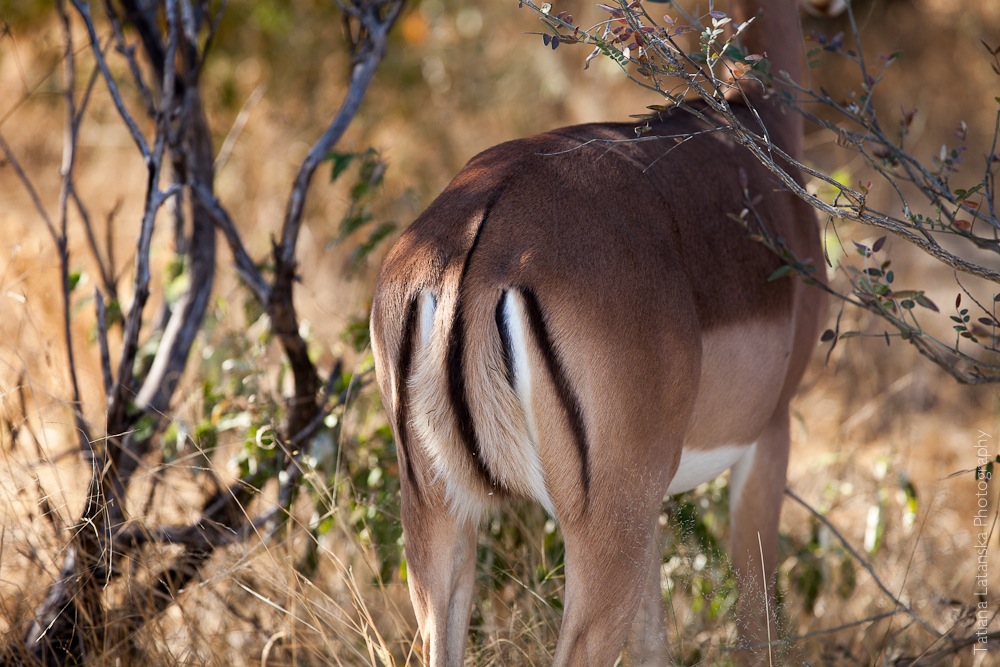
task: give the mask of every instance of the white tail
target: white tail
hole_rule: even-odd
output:
[[[687,490],[731,468],[732,561],[740,580],[742,636],[754,643],[768,638],[777,523],[785,480],[789,439],[788,408],[817,338],[823,295],[797,280],[766,280],[782,263],[733,219],[752,198],[757,224],[801,258],[823,261],[813,212],[722,133],[706,133],[685,142],[621,142],[634,135],[632,123],[576,126],[497,146],[475,157],[397,242],[382,267],[373,301],[371,324],[379,386],[398,444],[410,589],[429,665],[461,666],[471,611],[477,520],[490,508],[512,498],[533,498],[558,520],[567,545],[565,611],[555,658],[556,665],[612,665],[634,626],[629,652],[637,662],[664,665],[658,521],[663,495]],[[736,2],[736,13],[762,15],[746,39],[751,52],[768,54],[773,68],[798,77],[801,39],[795,0]],[[794,157],[800,154],[801,121],[764,98],[753,103],[774,141]],[[697,132],[706,126],[688,114],[675,111],[654,124],[649,136]],[[758,122],[747,107],[736,111],[753,127]]]

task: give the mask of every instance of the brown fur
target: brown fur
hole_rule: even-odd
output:
[[[822,260],[814,215],[748,154],[716,131],[677,144],[671,140],[608,144],[634,136],[633,123],[573,126],[496,146],[475,157],[400,239],[385,261],[373,299],[372,332],[380,388],[401,449],[402,506],[411,593],[430,665],[461,665],[468,626],[474,576],[476,518],[497,502],[511,497],[549,498],[567,547],[565,611],[555,665],[610,665],[618,654],[644,597],[630,646],[652,665],[665,660],[659,608],[656,518],[685,447],[694,453],[726,445],[757,445],[734,467],[733,558],[740,582],[747,639],[764,639],[769,621],[759,601],[771,591],[777,521],[788,454],[788,407],[816,339],[822,296],[796,279],[766,280],[782,263],[731,218],[744,208],[743,178],[770,236],[780,237],[798,257]],[[797,75],[798,23],[791,0],[771,0],[756,34],[769,47],[773,65]],[[755,104],[775,142],[797,156],[801,124],[765,100]],[[506,304],[520,315],[525,366],[511,374],[510,351],[502,328]],[[707,129],[699,120],[678,111],[655,123],[651,134],[665,137]],[[429,294],[437,300],[427,343],[414,331],[413,303]],[[520,402],[518,382],[530,382],[529,409]],[[527,482],[532,460],[540,463],[542,481]],[[414,356],[400,366],[406,349]],[[747,110],[743,122],[757,122]]]

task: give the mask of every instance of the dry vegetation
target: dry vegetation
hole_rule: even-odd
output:
[[[869,563],[884,586],[939,632],[966,638],[972,633],[976,448],[984,432],[991,456],[998,452],[1000,402],[995,389],[961,387],[898,341],[889,348],[877,337],[842,341],[825,360],[821,350],[798,401],[789,487],[825,516]],[[133,636],[108,635],[112,650],[93,664],[317,664],[372,665],[416,663],[411,644],[415,631],[393,525],[395,457],[379,433],[381,422],[373,392],[364,391],[349,403],[335,460],[317,462],[313,498],[300,498],[283,530],[257,533],[216,553],[203,578]],[[404,13],[378,77],[342,151],[378,147],[391,166],[374,213],[406,225],[473,153],[502,140],[562,124],[628,116],[657,101],[629,86],[606,64],[581,72],[583,50],[546,51],[532,35],[536,19],[512,2],[471,4],[452,0],[422,0]],[[55,248],[8,163],[0,166],[0,542],[0,633],[17,638],[59,569],[63,544],[80,512],[88,473],[78,455],[62,344]],[[217,177],[217,194],[239,222],[252,257],[265,257],[297,164],[344,93],[345,66],[339,24],[328,3],[233,0],[205,76],[216,148],[228,146]],[[857,2],[869,53],[903,50],[881,93],[886,114],[917,107],[914,154],[933,155],[962,119],[970,127],[969,162],[981,170],[977,148],[989,145],[999,83],[978,40],[1000,40],[1000,4],[974,0]],[[904,612],[865,622],[893,610],[894,604],[831,531],[790,498],[783,513],[781,579],[790,665],[907,664],[902,657],[931,656],[950,647]],[[480,587],[484,600],[473,616],[474,665],[546,664],[558,627],[561,580],[558,540],[539,511],[523,509],[491,524],[481,545]],[[49,208],[57,199],[62,144],[61,33],[52,12],[0,1],[0,17],[9,23],[0,44],[0,132],[12,146]],[[284,390],[279,358],[234,276],[222,269],[209,319],[174,404],[172,421],[189,431],[206,414],[205,382],[225,388],[223,397],[263,421]],[[347,198],[344,184],[314,186],[301,242],[298,307],[319,365],[349,349],[343,331],[363,315],[382,247],[357,271],[350,267],[354,239],[334,243]],[[714,485],[664,509],[670,521],[696,510],[664,564],[676,581],[670,588],[670,631],[684,664],[723,664],[734,627],[724,614],[731,601],[722,568],[691,543],[703,526],[725,537],[724,488]],[[135,253],[132,222],[141,212],[144,172],[100,84],[81,136],[78,186],[107,240],[117,270],[128,277]],[[132,497],[151,525],[189,521],[207,490],[206,465],[221,479],[232,479],[247,435],[244,423],[217,423],[218,446],[204,453],[192,439],[146,463]],[[104,408],[92,302],[97,270],[79,228],[71,230],[71,264],[83,277],[74,295],[73,330],[83,394],[80,409],[92,424],[101,424]],[[951,273],[901,249],[894,262],[901,279],[923,279],[941,305],[955,300]],[[862,182],[866,175],[823,133],[808,138],[810,162]],[[173,547],[147,548],[106,595],[126,600],[134,583],[146,580]],[[154,300],[170,288],[171,233],[165,223],[154,238]],[[970,645],[941,656],[935,664],[988,665],[1000,655],[1000,638],[994,638],[987,658],[975,657]],[[989,611],[1000,611],[1000,549],[990,527]],[[836,96],[853,87],[849,73],[832,64],[811,74]],[[844,24],[808,22],[805,29],[835,34]],[[557,7],[585,16],[592,5],[566,0]],[[842,316],[866,331],[867,319],[849,310]],[[875,237],[864,229],[840,229],[861,240]],[[990,521],[996,518],[1000,498],[991,490]],[[257,505],[275,502],[275,490],[268,486]],[[93,60],[81,53],[80,70],[88,76]],[[361,367],[366,355],[347,353]]]

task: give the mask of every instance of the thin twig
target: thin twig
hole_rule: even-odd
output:
[[[100,44],[90,11],[89,3],[78,0],[71,0],[74,7],[83,19],[91,42],[92,51],[120,116],[128,128],[132,137],[144,159],[148,161],[154,156],[146,140],[133,117],[126,107],[114,78],[109,69]]]
[[[108,260],[103,257],[97,242],[91,215],[87,207],[80,197],[74,183],[70,195],[75,208],[81,219],[88,244],[101,277],[102,288],[110,294],[115,294],[115,281],[113,268]]]
[[[125,42],[122,26],[122,22],[115,5],[111,0],[104,0],[105,11],[112,29],[116,50],[125,57],[135,85],[140,94],[149,117],[155,117],[155,110],[156,106],[152,94],[143,74],[135,55],[136,47]]]
[[[80,450],[91,460],[95,455],[94,440],[81,412],[81,399],[73,341],[71,314],[71,293],[69,261],[68,218],[68,204],[73,187],[73,178],[80,125],[78,120],[75,96],[76,67],[70,22],[63,1],[59,0],[58,11],[64,34],[64,61],[66,82],[64,96],[67,117],[65,123],[61,172],[61,182],[58,205],[60,225],[56,245],[58,251],[61,283],[63,338],[65,343],[74,417]]]
[[[247,251],[236,227],[228,212],[221,204],[215,196],[200,184],[196,184],[192,189],[194,195],[211,215],[218,229],[222,232],[226,239],[234,258],[236,270],[254,294],[262,306],[266,308],[271,296],[271,287],[263,277]]]
[[[113,293],[113,270],[103,258],[98,246],[91,217],[87,208],[78,193],[75,182],[72,178],[72,163],[66,181],[67,192],[65,193],[72,201],[82,221],[87,240],[99,270],[104,288],[110,293]],[[78,105],[74,105],[72,97],[74,93],[74,86],[72,81],[68,81],[67,86],[68,106],[67,111],[70,116],[67,126],[68,133],[74,137],[73,144],[77,143],[76,139],[79,135],[83,120],[91,99],[93,91],[99,78],[100,68],[94,68],[91,72],[83,95]],[[75,69],[71,48],[67,54],[67,68]],[[65,209],[61,212],[65,216]],[[66,205],[63,201],[61,206]]]
[[[854,628],[860,626],[867,625],[907,612],[903,609],[896,609],[891,611],[878,614],[869,617],[827,628],[824,628],[799,635],[793,636],[781,641],[790,643],[836,633]]]
[[[726,652],[734,654],[774,647],[789,646],[806,639],[832,634],[857,627],[871,624],[907,612],[903,609],[895,609],[893,610],[828,628],[824,628],[806,633],[764,642],[757,642],[736,647],[727,648]]]
[[[272,330],[280,342],[291,367],[294,383],[294,393],[289,403],[288,430],[293,433],[301,431],[317,411],[316,398],[319,383],[315,366],[309,356],[308,346],[299,331],[298,319],[292,296],[292,289],[296,279],[296,251],[310,184],[316,170],[345,132],[357,113],[365,94],[384,55],[388,42],[388,33],[402,10],[405,0],[386,0],[375,2],[340,5],[345,16],[358,23],[353,52],[354,57],[349,88],[336,114],[321,136],[313,145],[297,172],[287,205],[279,242],[274,243],[275,272],[268,312],[271,318]]]
[[[1000,631],[995,631],[990,633],[969,635],[958,639],[951,639],[947,640],[948,646],[933,653],[921,656],[911,663],[912,667],[929,667],[942,664],[944,659],[957,653],[961,650],[978,643],[984,643],[987,645],[994,640],[1000,639]]]
[[[3,151],[6,162],[13,168],[15,173],[28,193],[36,210],[39,214],[53,240],[58,240],[59,234],[42,202],[40,197],[30,178],[24,170],[10,146],[0,133],[0,150]]]
[[[227,162],[249,119],[251,110],[262,100],[267,86],[259,84],[252,92],[244,103],[225,138],[214,161],[214,168],[217,173]]]
[[[110,398],[114,389],[114,385],[107,334],[107,312],[104,297],[98,288],[94,293],[96,312],[97,341],[99,346],[100,362],[103,384],[106,400]]]
[[[350,10],[343,6],[344,12],[353,11],[362,23],[367,39],[353,66],[349,90],[337,113],[319,139],[315,142],[298,170],[287,206],[278,253],[280,260],[287,265],[294,265],[298,238],[309,184],[316,170],[345,132],[356,114],[385,51],[390,30],[403,7],[403,1],[389,4],[388,14],[384,17],[378,16],[378,3],[365,4],[363,8]]]
[[[521,3],[537,12],[549,28],[570,43],[595,44],[616,62],[631,82],[663,95],[673,104],[665,113],[675,110],[690,113],[744,147],[793,194],[832,220],[856,222],[892,233],[955,271],[1000,284],[1000,270],[987,261],[972,261],[938,240],[939,235],[958,238],[975,248],[1000,255],[1000,221],[996,217],[994,196],[995,147],[1000,133],[1000,112],[995,125],[994,148],[988,157],[979,193],[990,201],[978,208],[950,189],[947,165],[931,171],[889,139],[881,127],[871,99],[886,66],[871,72],[863,53],[849,52],[848,57],[859,67],[867,99],[861,106],[836,104],[822,89],[819,94],[804,88],[785,73],[756,78],[785,86],[772,92],[770,105],[784,104],[803,117],[838,133],[845,145],[854,149],[891,187],[901,203],[901,214],[895,215],[871,208],[867,195],[807,166],[770,140],[756,107],[768,98],[748,93],[751,83],[740,83],[734,88],[719,79],[712,66],[725,55],[722,43],[708,43],[705,63],[695,61],[672,37],[673,31],[661,29],[641,5],[619,0],[614,19],[626,22],[631,30],[646,30],[643,47],[629,55],[600,23],[586,32],[545,10],[531,0]],[[995,345],[981,345],[983,359],[970,356],[956,345],[939,342],[906,322],[907,316],[895,317],[877,304],[859,304],[889,321],[923,355],[963,383],[977,384],[1000,381],[1000,366],[987,360]],[[936,221],[914,217],[900,184],[911,182],[938,212]],[[832,186],[839,194],[832,205],[805,189],[799,173]],[[813,115],[803,106],[811,100],[839,113],[840,126]],[[991,234],[984,235],[958,225],[960,212],[988,224]],[[698,101],[688,103],[677,89],[664,90],[660,74],[680,77],[683,90]],[[754,121],[745,124],[734,108],[747,109]],[[856,40],[860,39],[857,22],[851,14],[851,28]],[[887,150],[887,159],[876,155],[868,145]],[[737,96],[726,93],[735,89]]]
[[[868,572],[872,579],[883,593],[891,599],[896,606],[912,618],[930,634],[936,638],[941,636],[941,633],[909,606],[897,598],[884,584],[878,576],[869,562],[861,556],[833,524],[830,520],[817,510],[807,503],[790,488],[786,488],[785,493],[799,504],[828,528],[853,558]]]
[[[181,193],[176,183],[165,191],[160,191],[159,184],[167,142],[170,132],[170,119],[174,101],[173,97],[175,74],[174,67],[164,67],[162,85],[163,95],[158,113],[156,133],[152,151],[145,147],[145,139],[140,145],[140,149],[146,159],[148,174],[146,200],[137,245],[133,283],[133,301],[125,318],[125,330],[115,387],[109,407],[109,421],[113,424],[125,425],[124,413],[126,405],[135,393],[133,369],[135,358],[138,351],[142,317],[149,295],[150,272],[149,267],[151,244],[156,215],[162,205],[172,197]],[[176,57],[177,48],[176,1],[167,0],[168,42],[165,56],[172,64]],[[122,106],[121,111],[135,125],[128,112]],[[88,30],[95,30],[87,14]],[[113,81],[109,81],[109,87],[118,90]]]

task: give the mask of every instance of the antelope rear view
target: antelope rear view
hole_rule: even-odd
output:
[[[664,665],[667,653],[661,606],[658,517],[665,494],[686,491],[731,468],[732,561],[740,586],[739,625],[746,645],[767,643],[771,621],[776,533],[789,450],[789,406],[817,338],[823,295],[800,280],[766,280],[783,262],[732,219],[752,200],[756,215],[749,224],[782,241],[796,257],[823,261],[814,213],[723,132],[708,132],[677,145],[672,140],[633,142],[635,122],[569,127],[494,147],[474,157],[400,239],[385,260],[374,295],[371,323],[379,387],[397,440],[410,592],[424,644],[423,660],[436,667],[462,665],[474,594],[476,536],[479,518],[508,499],[536,500],[557,520],[566,544],[564,614],[553,664],[611,666],[625,646],[633,664]],[[748,0],[733,7],[736,20],[759,15],[743,41],[749,53],[766,53],[772,69],[798,77],[801,42],[796,0]],[[773,142],[795,158],[800,155],[801,121],[749,87],[750,105],[733,105],[746,124],[763,122]],[[695,133],[709,127],[688,113],[666,112],[645,137]]]

